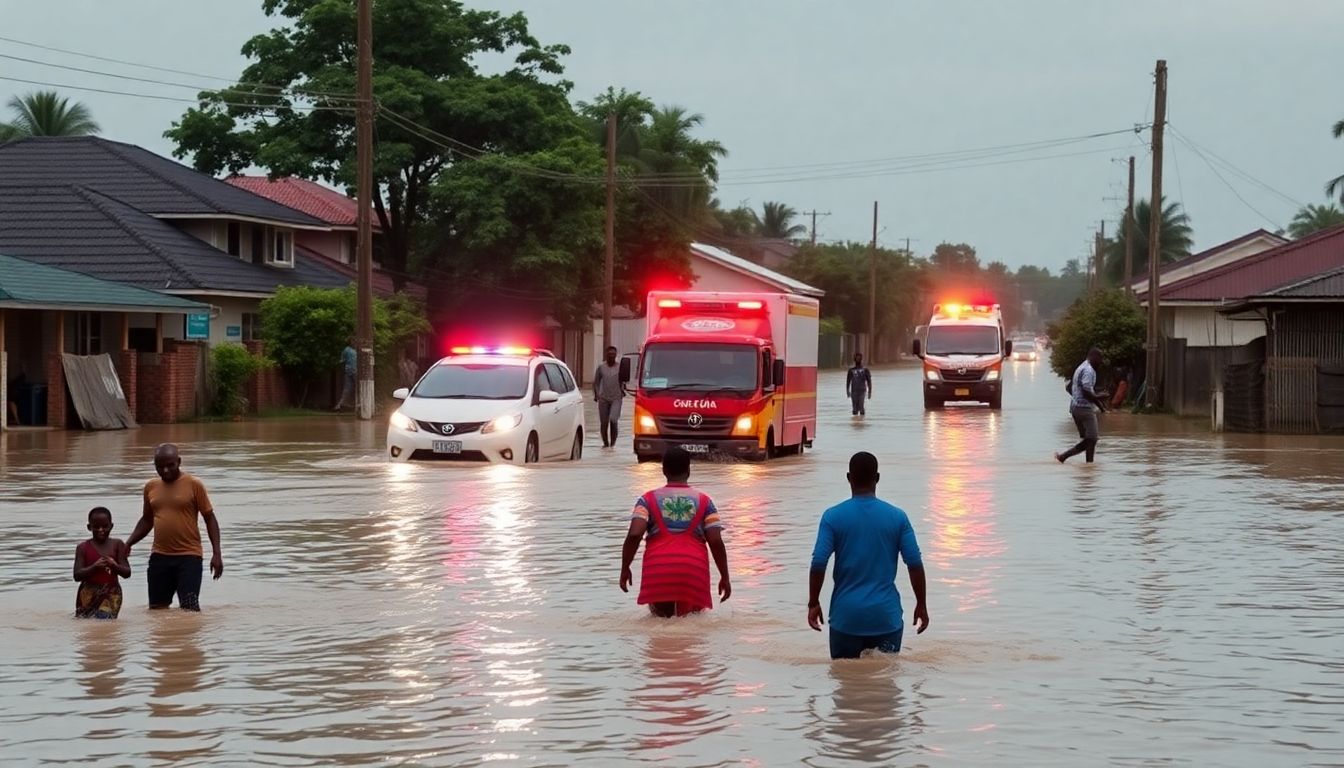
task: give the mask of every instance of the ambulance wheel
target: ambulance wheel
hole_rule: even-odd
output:
[[[995,410],[1002,410],[1002,395],[996,395],[989,400],[989,405],[990,409]]]
[[[933,410],[943,408],[944,402],[940,399],[926,395],[924,396],[924,408],[927,410]]]
[[[763,454],[762,459],[773,459],[781,454],[775,442],[775,435],[772,428],[768,429],[765,448]]]

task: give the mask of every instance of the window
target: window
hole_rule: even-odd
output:
[[[241,318],[241,341],[246,342],[262,340],[261,321],[259,313],[242,313]]]
[[[658,343],[649,345],[643,356],[640,385],[645,389],[659,391],[681,391],[689,394],[711,392],[728,396],[747,397],[756,391],[760,380],[760,360],[756,349],[747,345],[700,343]]]
[[[265,260],[266,232],[265,227],[260,225],[253,225],[251,228],[251,249],[250,247],[251,262],[255,264],[262,264]]]
[[[576,390],[577,386],[572,376],[567,368],[560,367],[561,374],[564,380],[566,388],[566,392],[571,392]]]
[[[575,389],[571,379],[567,375],[563,368],[557,364],[547,363],[545,366],[553,390],[560,394],[568,393]]]
[[[288,266],[293,264],[293,235],[290,231],[274,229],[272,235],[273,247],[270,255],[269,262],[275,264]]]
[[[237,256],[241,256],[241,224],[237,222],[230,222],[227,224],[226,247],[227,251],[230,255]]]
[[[419,382],[411,396],[419,398],[448,399],[519,400],[527,394],[527,368],[520,365],[475,364],[446,364],[434,366]]]
[[[76,314],[75,354],[82,355],[93,355],[102,353],[102,315],[95,313],[81,312]]]

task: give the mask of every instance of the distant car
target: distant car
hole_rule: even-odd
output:
[[[1012,356],[1013,360],[1018,361],[1035,361],[1039,360],[1040,352],[1036,342],[1032,340],[1013,341]]]
[[[490,349],[460,347],[431,367],[412,389],[398,389],[393,396],[405,402],[391,415],[385,444],[391,461],[446,461],[492,463],[532,463],[551,460],[579,460],[583,453],[584,399],[568,366],[545,351],[509,347]]]

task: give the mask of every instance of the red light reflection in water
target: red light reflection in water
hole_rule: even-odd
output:
[[[743,587],[760,584],[760,578],[778,571],[781,567],[761,554],[769,534],[764,530],[767,500],[751,490],[768,480],[762,476],[765,468],[759,465],[739,464],[730,469],[730,485],[736,491],[746,491],[741,495],[735,495],[728,499],[715,499],[722,513],[727,532],[731,570],[735,584],[740,576]]]
[[[994,578],[1001,567],[997,560],[1007,549],[996,532],[997,508],[994,490],[997,480],[994,461],[985,460],[996,444],[1000,415],[977,409],[951,408],[926,414],[925,424],[926,440],[934,470],[929,474],[929,501],[933,526],[931,545],[926,556],[937,569],[935,577],[958,604],[958,611],[967,611],[994,602]]]

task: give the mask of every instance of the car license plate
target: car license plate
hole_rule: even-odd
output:
[[[432,449],[434,453],[458,454],[462,452],[462,445],[461,441],[444,441],[436,440],[432,442]]]
[[[689,453],[696,454],[707,454],[709,451],[709,446],[705,444],[682,444],[680,447]]]
[[[969,396],[970,392],[969,388],[958,388],[954,390],[954,396]]]

